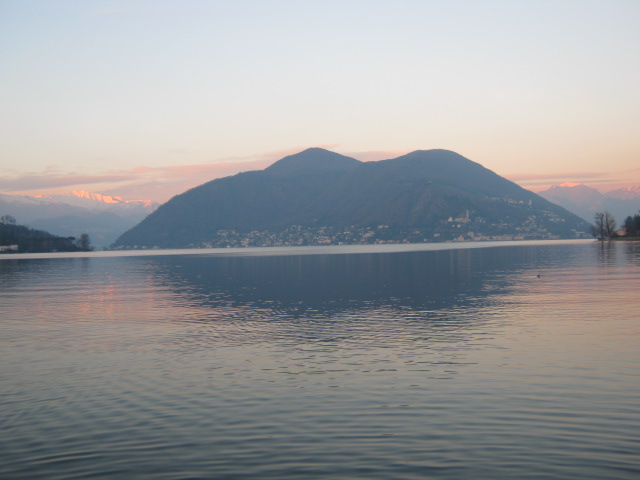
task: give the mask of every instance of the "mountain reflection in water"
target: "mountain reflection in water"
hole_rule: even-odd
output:
[[[154,261],[155,273],[179,293],[189,295],[203,305],[214,307],[223,304],[238,306],[249,304],[263,308],[273,308],[292,315],[304,315],[308,313],[333,314],[341,311],[385,305],[425,310],[432,310],[464,304],[508,287],[509,278],[504,276],[504,272],[516,272],[526,268],[537,268],[535,255],[525,249],[512,249],[505,252],[487,249],[484,255],[475,255],[469,250],[383,254],[289,256],[277,257],[162,257]]]
[[[469,250],[380,254],[240,257],[164,257],[153,260],[153,278],[176,293],[179,300],[191,308],[198,305],[198,313],[189,315],[189,322],[225,321],[216,325],[216,330],[228,342],[234,340],[241,343],[265,341],[264,335],[277,335],[290,341],[351,339],[360,336],[376,337],[376,343],[411,342],[455,332],[456,337],[462,334],[464,329],[482,320],[482,316],[473,314],[491,303],[491,297],[510,288],[510,275],[532,267],[537,263],[535,250],[509,249],[505,252],[487,250],[484,255],[475,255]],[[269,329],[260,328],[260,324],[269,324]]]

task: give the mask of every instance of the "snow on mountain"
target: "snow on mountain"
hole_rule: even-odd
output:
[[[605,195],[612,198],[623,199],[632,199],[640,197],[640,186],[628,186],[622,188],[610,191],[605,193]]]
[[[592,223],[595,212],[610,211],[620,225],[627,216],[637,213],[640,208],[640,186],[627,187],[602,194],[598,190],[579,183],[566,182],[562,184],[551,187],[547,190],[537,193],[548,200],[561,206]]]
[[[132,207],[144,209],[154,209],[158,205],[149,200],[125,200],[118,196],[113,196],[80,190],[70,192],[56,195],[40,195],[35,198],[58,203],[62,203],[70,205],[80,206],[84,208],[97,209],[105,210],[110,209],[114,206],[131,208]]]
[[[89,234],[95,247],[100,248],[108,246],[122,233],[138,223],[157,208],[158,204],[147,200],[125,200],[120,197],[78,190],[64,194],[29,196],[0,194],[0,215],[11,215],[21,224],[48,231],[56,235],[67,236],[78,236],[84,232]]]

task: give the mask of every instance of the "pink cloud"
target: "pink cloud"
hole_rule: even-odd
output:
[[[199,163],[153,167],[141,165],[122,170],[113,170],[92,174],[83,174],[64,172],[57,166],[46,167],[42,172],[16,175],[13,171],[0,176],[0,192],[29,195],[62,193],[75,189],[83,189],[105,194],[119,196],[125,199],[140,199],[164,202],[174,196],[194,187],[215,179],[232,175],[246,171],[263,169],[285,156],[300,152],[303,148],[293,148],[244,157],[227,157],[211,163]],[[632,184],[629,179],[638,175],[628,175],[624,172],[616,175],[600,172],[590,172],[580,171],[551,174],[531,174],[523,173],[506,175],[507,179],[533,191],[539,191],[567,181],[584,183],[595,188],[605,189],[613,189]],[[344,154],[366,162],[393,158],[408,153],[408,150],[379,150],[375,151],[345,152]],[[321,145],[318,147],[336,150],[337,145]]]
[[[276,152],[271,152],[250,157],[241,157],[227,158],[215,163],[161,166],[159,167],[137,166],[124,170],[115,170],[89,175],[74,174],[60,171],[58,167],[47,167],[44,172],[0,177],[0,191],[10,193],[31,195],[40,194],[61,193],[73,189],[85,189],[107,194],[120,196],[126,199],[147,199],[162,202],[193,187],[215,179],[251,170],[263,169],[284,156],[299,152],[301,149],[290,149]]]
[[[515,182],[530,182],[551,180],[555,180],[564,178],[577,179],[575,178],[588,179],[592,179],[603,178],[607,176],[607,174],[600,172],[571,172],[567,173],[541,174],[519,174],[505,175],[505,178]]]
[[[91,175],[61,174],[49,173],[51,174],[30,175],[26,175],[15,177],[0,177],[0,188],[4,191],[19,191],[41,189],[47,189],[110,182],[122,182],[136,179],[136,176],[131,174],[113,174]]]

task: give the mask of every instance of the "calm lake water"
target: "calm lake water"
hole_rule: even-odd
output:
[[[509,244],[346,247],[157,252],[6,256],[0,258],[0,479],[73,478],[245,479],[321,478],[366,479],[483,478],[640,479],[640,243],[534,242]]]

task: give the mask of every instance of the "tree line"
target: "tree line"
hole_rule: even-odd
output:
[[[23,225],[18,225],[16,219],[10,215],[3,215],[0,219],[0,253],[7,253],[13,252],[22,253],[61,252],[88,251],[92,251],[93,249],[89,235],[85,233],[81,234],[78,238],[72,236],[66,237],[57,236],[45,231],[33,229]]]
[[[619,236],[632,237],[640,237],[640,212],[633,216],[628,216],[623,223],[621,231],[616,230],[617,226],[616,221],[612,214],[607,211],[602,212],[597,212],[594,216],[594,224],[591,228],[591,232],[594,238],[603,240],[606,239],[611,239]]]

